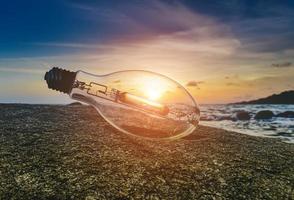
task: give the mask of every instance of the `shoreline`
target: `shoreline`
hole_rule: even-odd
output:
[[[202,111],[203,114],[200,123],[210,126],[227,130],[255,136],[267,136],[275,138],[280,138],[286,143],[294,143],[294,128],[293,124],[294,116],[293,105],[246,105],[240,106],[232,105],[220,106],[212,105],[207,107],[203,106]]]
[[[293,166],[294,145],[283,142],[274,138],[266,138],[247,135],[210,127],[200,126],[191,135],[179,140],[158,142],[132,137],[119,132],[106,123],[93,108],[86,106],[60,106],[48,105],[28,106],[14,105],[8,106],[0,104],[0,152],[1,156],[0,165],[0,199],[15,198],[30,199],[34,198],[85,199],[112,199],[116,198],[153,199],[221,199],[225,198],[234,199],[260,199],[264,198],[283,199],[291,199],[294,195],[294,171]]]
[[[278,135],[273,133],[272,135],[266,135],[258,133],[258,131],[254,131],[242,132],[242,130],[233,129],[221,127],[219,127],[216,125],[212,125],[208,123],[204,122],[205,123],[201,122],[204,123],[199,126],[205,126],[213,128],[220,129],[225,131],[232,132],[240,134],[243,134],[254,137],[268,138],[275,139],[284,143],[293,144],[294,144],[294,139],[292,137],[288,138],[285,138],[285,136]]]

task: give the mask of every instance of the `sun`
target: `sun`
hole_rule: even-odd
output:
[[[161,101],[164,96],[166,91],[167,91],[167,84],[161,77],[157,78],[157,77],[148,76],[146,77],[140,77],[139,83],[138,85],[142,93],[141,94],[143,97],[155,102],[160,100]]]
[[[145,91],[146,93],[146,95],[148,99],[152,100],[156,100],[160,98],[161,96],[161,91],[158,90],[154,88],[149,88]]]

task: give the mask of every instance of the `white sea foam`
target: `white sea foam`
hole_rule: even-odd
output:
[[[224,129],[242,133],[257,136],[261,136],[281,138],[285,141],[288,142],[294,143],[294,118],[290,118],[274,117],[268,120],[255,120],[254,117],[256,113],[262,110],[268,110],[272,111],[275,115],[287,111],[294,111],[294,105],[200,105],[202,120],[201,119],[200,124]],[[236,113],[239,111],[245,111],[249,113],[252,119],[241,121],[236,119]]]

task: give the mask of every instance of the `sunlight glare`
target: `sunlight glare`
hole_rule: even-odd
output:
[[[148,99],[153,100],[158,100],[156,99],[160,98],[161,94],[162,93],[158,90],[154,88],[150,88],[146,90],[146,97],[147,95]]]

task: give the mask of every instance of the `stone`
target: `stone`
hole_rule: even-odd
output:
[[[260,111],[256,114],[254,118],[258,120],[261,119],[271,119],[274,115],[274,113],[272,111],[268,110],[263,110],[261,111]]]
[[[236,118],[239,120],[250,120],[250,116],[248,112],[244,111],[239,111],[238,113],[237,111]]]
[[[286,111],[281,113],[280,113],[275,116],[277,117],[292,118],[294,118],[294,111]]]

